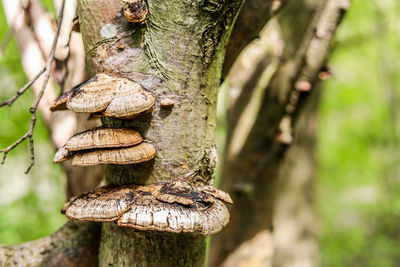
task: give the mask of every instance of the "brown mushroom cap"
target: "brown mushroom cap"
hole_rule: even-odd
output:
[[[227,193],[212,186],[204,186],[203,191],[203,192],[211,195],[216,198],[221,200],[226,203],[231,204],[233,204],[233,201],[228,193]]]
[[[75,87],[67,96],[66,107],[76,112],[83,112],[94,113],[101,112],[106,116],[111,116],[117,118],[130,118],[148,111],[152,109],[156,98],[151,93],[146,91],[141,85],[127,78],[113,77],[103,73],[100,73],[90,80]],[[56,103],[52,105],[56,108],[62,105]]]
[[[114,78],[108,75],[104,74],[98,74],[93,78],[84,83],[77,86],[71,90],[71,94],[67,102],[67,108],[72,110],[76,112],[86,112],[93,113],[97,112],[102,111],[107,108],[108,105],[112,100],[115,94],[115,87],[118,82],[118,78]]]
[[[117,186],[111,185],[99,188],[89,193],[83,194],[72,199],[63,206],[63,211],[69,219],[84,221],[115,221],[120,226],[130,227],[140,230],[154,230],[172,232],[176,233],[183,232],[191,232],[198,231],[203,234],[214,234],[220,231],[229,221],[229,212],[221,200],[203,191],[204,187],[193,187],[182,181],[171,181],[167,182],[161,182],[150,185],[143,186],[135,185],[125,185]],[[221,191],[216,188],[215,191]]]
[[[150,93],[144,90],[142,86],[138,83],[136,83],[126,78],[121,78],[118,82],[118,86],[116,90],[115,96],[108,106],[103,112],[103,115],[118,118],[129,118],[141,113],[151,110],[155,102],[155,97]]]
[[[131,190],[128,188],[113,188],[108,186],[99,188],[92,192],[81,194],[80,196],[72,198],[69,202],[65,203],[61,211],[69,218],[79,218],[80,221],[113,221],[117,219],[130,208],[130,202],[128,201],[131,197]]]
[[[65,145],[60,148],[59,148],[54,157],[53,160],[54,163],[59,163],[65,161],[69,159],[73,156],[74,153],[65,148]]]
[[[91,149],[104,148],[129,147],[136,145],[142,142],[143,140],[139,132],[130,129],[116,128],[105,128],[99,127],[79,133],[71,137],[65,144],[65,148],[71,151],[75,151]]]
[[[127,21],[136,23],[145,21],[146,18],[148,13],[148,9],[144,1],[122,1],[125,3],[124,10],[124,15],[127,20]]]
[[[68,91],[68,92],[62,94],[57,98],[55,99],[54,103],[50,106],[50,110],[53,111],[63,110],[67,109],[66,102],[67,104],[68,99],[72,93],[72,91]]]
[[[73,22],[72,29],[70,30],[80,33],[80,24],[79,17],[77,16],[73,18]]]
[[[148,161],[154,158],[156,153],[154,146],[148,143],[141,143],[141,144],[134,146],[126,148],[110,149],[102,149],[85,152],[77,152],[72,161],[72,166],[88,166],[100,164],[116,164],[120,165],[141,163],[142,162]]]
[[[198,210],[195,208],[189,208],[182,206],[169,204],[169,206],[159,202],[148,202],[134,206],[117,220],[117,225],[122,226],[129,227],[140,230],[152,230],[172,232],[176,233],[185,232],[191,232],[198,231],[203,234],[209,235],[218,233],[229,221],[229,213],[223,202],[216,200],[203,210]]]
[[[165,97],[166,98],[162,98],[160,101],[160,105],[165,108],[172,108],[174,105],[175,104],[173,100],[169,98]]]

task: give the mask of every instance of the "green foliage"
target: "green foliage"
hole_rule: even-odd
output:
[[[400,6],[397,0],[373,1],[354,0],[337,35],[337,46],[330,61],[335,77],[325,84],[325,91],[321,105],[321,111],[318,159],[319,163],[318,180],[319,197],[318,202],[321,221],[321,266],[398,266],[400,251],[399,205],[400,201],[399,192],[398,167],[400,158],[397,152],[400,134],[398,126],[398,118],[400,114],[399,95],[399,83],[400,75],[395,71],[400,69],[400,54],[398,48],[400,44],[399,25]]]

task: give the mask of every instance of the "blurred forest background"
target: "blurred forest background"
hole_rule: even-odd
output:
[[[319,221],[321,266],[397,266],[400,261],[400,206],[399,153],[400,129],[397,122],[400,117],[399,88],[400,78],[400,4],[397,0],[354,0],[337,34],[329,62],[333,75],[331,79],[324,82],[322,99],[319,109],[319,116],[317,192],[317,202]],[[65,199],[64,186],[64,175],[60,166],[51,163],[55,151],[40,119],[35,131],[36,164],[28,176],[23,173],[29,162],[28,143],[26,142],[10,153],[5,164],[0,166],[0,243],[13,244],[36,239],[49,234],[61,226],[66,220],[58,211]],[[29,125],[30,115],[28,108],[34,99],[30,92],[21,97],[11,108],[6,107],[0,108],[0,147],[4,148],[24,134]],[[0,100],[6,99],[26,83],[26,79],[20,62],[19,53],[13,38],[2,53],[0,64]],[[0,40],[7,38],[7,24],[2,9],[0,15]],[[46,0],[50,13],[55,14],[50,1]]]

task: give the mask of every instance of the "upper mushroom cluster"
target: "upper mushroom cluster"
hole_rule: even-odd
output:
[[[77,112],[83,112],[112,117],[120,119],[131,119],[141,114],[151,111],[155,101],[153,94],[147,91],[139,84],[128,78],[113,77],[109,75],[101,73],[96,75],[95,77],[75,87],[70,91],[63,94],[57,99],[51,107],[51,111],[67,109]]]

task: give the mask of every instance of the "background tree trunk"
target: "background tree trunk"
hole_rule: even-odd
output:
[[[276,184],[281,174],[286,175],[286,171],[280,170],[284,166],[288,166],[283,159],[286,151],[293,139],[293,126],[301,114],[301,110],[316,87],[318,75],[325,61],[330,42],[348,4],[347,1],[317,1],[290,1],[283,9],[279,17],[279,23],[285,48],[279,64],[267,86],[252,128],[245,137],[244,145],[237,151],[231,147],[237,146],[237,139],[233,138],[235,131],[242,130],[237,123],[243,114],[255,91],[255,87],[259,82],[253,80],[253,75],[249,81],[254,85],[249,88],[244,86],[235,105],[228,111],[227,122],[228,133],[225,145],[225,154],[221,177],[222,188],[232,194],[235,204],[231,210],[231,222],[221,233],[212,239],[211,266],[218,266],[224,259],[244,242],[251,239],[258,233],[266,229],[273,230],[273,213],[276,195],[282,193],[277,189]],[[271,58],[268,54],[265,59],[260,61],[260,66],[271,66]],[[312,112],[316,112],[315,104]],[[261,74],[255,76],[261,79]]]
[[[318,105],[321,87],[317,86],[311,94],[300,112],[299,117],[294,130],[296,137],[293,143],[287,151],[283,160],[280,165],[278,181],[276,189],[277,192],[273,214],[273,239],[274,253],[272,266],[302,266],[307,267],[318,266],[318,244],[317,240],[318,220],[315,214],[315,206],[314,185],[316,164],[315,155],[316,141],[318,118]]]

